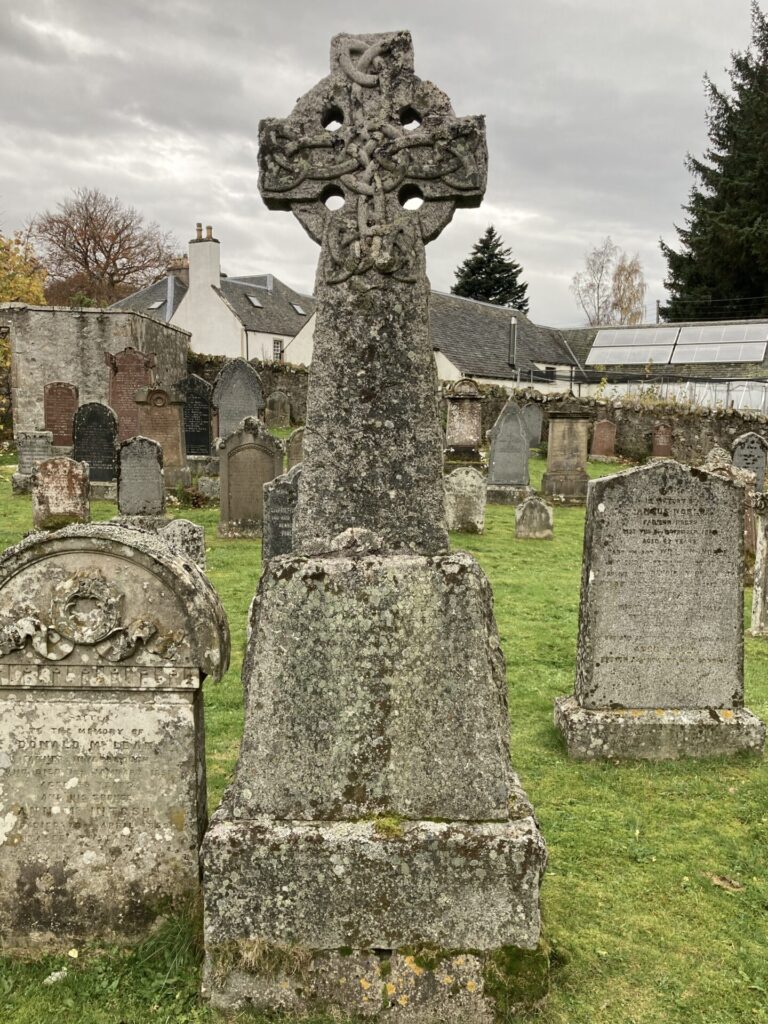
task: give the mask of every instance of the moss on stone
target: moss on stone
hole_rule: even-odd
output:
[[[528,950],[512,947],[503,947],[487,955],[483,975],[485,993],[495,1004],[497,1021],[501,1024],[508,1024],[519,1011],[536,1009],[546,997],[549,987],[549,949],[542,942],[535,950]]]
[[[393,839],[402,838],[404,831],[404,822],[401,816],[394,814],[388,814],[390,815],[378,816],[372,819],[373,826],[377,833],[383,837]]]

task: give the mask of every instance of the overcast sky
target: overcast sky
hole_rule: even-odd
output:
[[[478,210],[461,210],[427,253],[432,287],[448,291],[456,268],[488,224],[494,224],[523,266],[533,319],[558,326],[583,323],[568,287],[583,262],[583,253],[608,235],[631,254],[639,253],[649,286],[647,316],[652,317],[665,272],[657,239],[672,241],[691,182],[683,163],[687,150],[700,155],[706,144],[704,72],[725,86],[731,51],[747,47],[751,33],[748,0],[339,0],[0,0],[0,230],[8,233],[79,186],[99,187],[172,231],[184,249],[197,220],[212,224],[221,243],[223,269],[230,274],[271,272],[300,291],[312,290],[318,250],[291,214],[267,211],[258,195],[256,139],[259,118],[287,115],[296,99],[328,72],[329,39],[334,33],[410,29],[414,39],[416,73],[447,91],[458,114],[486,114],[490,163],[486,200]]]

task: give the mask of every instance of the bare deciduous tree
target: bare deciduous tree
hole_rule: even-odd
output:
[[[59,302],[73,300],[107,305],[149,283],[163,272],[173,254],[173,238],[154,222],[147,224],[135,208],[124,206],[117,197],[109,197],[98,189],[79,188],[54,211],[46,211],[33,219],[29,228],[39,251],[42,263],[48,272],[47,295]]]
[[[647,290],[638,254],[631,259],[608,236],[596,247],[585,254],[585,269],[573,275],[571,289],[589,324],[593,326],[600,325],[620,324],[627,325],[640,323],[643,319],[645,294]]]

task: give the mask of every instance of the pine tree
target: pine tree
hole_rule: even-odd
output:
[[[519,281],[522,266],[511,258],[511,250],[504,247],[493,226],[489,226],[484,234],[473,247],[470,256],[456,269],[456,282],[451,289],[452,294],[513,308],[528,313],[527,283]]]
[[[768,18],[752,0],[752,39],[747,51],[733,53],[730,71],[731,92],[722,91],[705,75],[705,86],[709,106],[707,120],[710,144],[701,160],[688,155],[686,164],[696,180],[686,206],[685,227],[675,227],[681,244],[678,252],[661,240],[661,250],[668,263],[668,279],[664,282],[672,298],[660,311],[667,321],[768,316]]]

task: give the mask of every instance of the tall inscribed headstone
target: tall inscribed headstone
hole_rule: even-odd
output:
[[[540,932],[539,891],[546,852],[535,819],[510,767],[505,673],[488,582],[473,557],[447,551],[436,374],[429,336],[424,244],[445,228],[457,206],[478,206],[485,186],[487,157],[482,117],[456,118],[444,93],[414,76],[408,32],[333,38],[330,75],[300,100],[290,117],[260,125],[260,188],[268,207],[292,211],[322,247],[317,278],[318,308],[293,552],[266,562],[252,609],[244,672],[247,696],[245,731],[237,771],[203,844],[207,996],[218,1006],[310,1012],[322,1005],[367,1016],[462,1022],[492,1021],[497,994],[515,989],[507,969],[536,955]],[[430,947],[430,963],[416,965],[413,949]],[[331,212],[323,203],[330,196],[342,196],[345,205]]]
[[[505,405],[490,432],[491,439],[487,485],[487,496],[489,503],[508,504],[516,505],[532,495],[533,491],[529,484],[528,458],[529,454],[529,433],[520,408],[511,398]]]
[[[134,400],[136,390],[151,385],[153,376],[153,369],[156,365],[156,358],[154,354],[146,354],[130,346],[117,353],[106,353],[105,359],[110,369],[109,404],[116,414],[118,422],[118,441],[122,441],[140,433],[139,410]]]
[[[584,541],[575,695],[556,701],[555,719],[572,757],[586,759],[703,757],[762,750],[766,727],[743,706],[743,621],[742,550],[743,489],[730,480],[668,460],[590,482]]]

